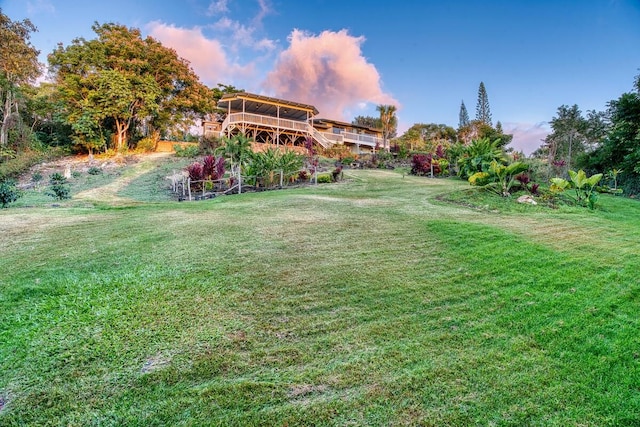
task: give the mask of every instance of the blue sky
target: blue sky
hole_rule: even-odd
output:
[[[406,2],[311,0],[189,0],[166,2],[147,0],[114,0],[107,2],[83,2],[60,0],[1,0],[0,7],[13,20],[30,19],[40,29],[31,40],[42,53],[43,62],[59,41],[66,45],[75,37],[93,38],[92,23],[115,22],[139,29],[173,48],[189,61],[206,85],[229,84],[249,91],[316,105],[322,117],[351,121],[357,115],[376,115],[375,106],[381,103],[397,104],[400,132],[417,123],[443,123],[457,128],[460,103],[463,99],[473,119],[479,82],[485,82],[494,123],[500,119],[505,130],[514,134],[513,147],[529,153],[539,146],[559,105],[576,104],[583,110],[604,110],[608,101],[631,89],[634,76],[640,73],[640,0],[438,1]]]

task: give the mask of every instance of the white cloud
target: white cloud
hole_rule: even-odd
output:
[[[399,106],[398,101],[382,90],[380,76],[375,66],[367,61],[360,48],[365,39],[349,35],[346,29],[337,32],[325,31],[318,35],[312,35],[296,29],[289,36],[290,47],[281,53],[274,70],[269,73],[263,85],[266,91],[284,99],[315,105],[318,109],[321,117],[350,121],[354,112],[361,110],[363,105],[372,104],[391,104]]]
[[[53,14],[56,10],[54,6],[51,1],[47,0],[38,0],[34,1],[27,1],[27,12],[29,16],[37,14]]]
[[[240,65],[235,63],[231,63],[223,46],[220,41],[207,38],[199,27],[189,28],[182,28],[155,21],[146,25],[149,35],[160,41],[163,45],[175,49],[179,56],[189,61],[193,69],[206,85],[214,86],[218,83],[228,84],[235,77],[246,77],[254,74],[255,68],[253,64]]]
[[[502,124],[505,134],[513,134],[513,139],[509,146],[513,147],[516,151],[522,151],[525,155],[529,155],[541,146],[544,139],[551,131],[547,122],[529,123],[519,123],[507,122]]]
[[[228,4],[227,6],[228,1],[226,0],[219,0],[215,1],[212,1],[209,5],[207,9],[207,16],[212,16],[225,13],[228,12]]]

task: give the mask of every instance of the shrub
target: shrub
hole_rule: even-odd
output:
[[[224,176],[225,170],[225,161],[223,157],[216,157],[211,155],[207,155],[203,160],[202,167],[203,169],[202,174],[204,179],[219,180]]]
[[[75,179],[76,179],[82,176],[81,172],[77,171],[73,171],[71,174],[71,176]]]
[[[300,170],[298,173],[298,180],[301,181],[308,181],[310,177],[307,171],[305,170]]]
[[[7,178],[16,178],[20,175],[25,172],[31,167],[43,161],[47,157],[44,153],[29,150],[29,151],[20,152],[13,158],[0,162],[0,180]]]
[[[433,174],[435,175],[440,174],[442,170],[439,164],[435,161],[430,153],[428,154],[414,154],[411,161],[412,168],[410,173],[414,175],[430,175],[433,167]]]
[[[332,171],[332,175],[331,176],[333,181],[335,182],[342,178],[343,174],[343,168],[342,166],[338,166],[337,168]]]
[[[35,171],[32,175],[31,180],[36,188],[38,187],[40,182],[42,181],[43,177],[42,173],[39,171]]]
[[[50,180],[49,181],[50,185],[49,190],[47,193],[48,195],[57,199],[57,200],[70,199],[70,189],[67,183],[67,179],[60,173],[56,172],[50,176]]]
[[[332,179],[330,175],[328,174],[319,174],[317,177],[317,182],[320,183],[331,183],[332,181]]]
[[[14,180],[10,179],[6,179],[0,183],[0,203],[2,206],[2,208],[6,208],[11,203],[16,201],[22,194],[18,189]]]
[[[489,173],[485,172],[476,172],[475,174],[471,175],[468,179],[470,185],[475,186],[482,186],[488,184],[489,182],[488,177],[489,179]]]
[[[148,137],[143,138],[137,142],[136,146],[136,150],[141,152],[145,152],[146,153],[155,151],[158,143],[159,139],[152,136],[148,136]]]
[[[199,147],[194,145],[189,145],[184,147],[179,144],[175,144],[173,148],[174,148],[175,154],[178,157],[196,157],[199,153]]]
[[[202,164],[198,162],[193,163],[187,167],[187,171],[189,175],[189,178],[193,181],[200,181],[204,179],[205,178],[204,173],[204,169]]]
[[[87,173],[90,175],[98,175],[102,173],[102,169],[98,167],[94,166],[92,166],[88,169]]]

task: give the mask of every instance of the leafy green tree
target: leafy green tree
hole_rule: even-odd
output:
[[[76,39],[67,48],[60,45],[49,56],[50,69],[59,88],[59,94],[63,107],[63,113],[80,138],[91,140],[90,135],[100,135],[100,126],[112,126],[115,133],[116,150],[121,150],[125,148],[135,125],[143,124],[151,132],[158,131],[163,132],[172,127],[194,122],[202,113],[213,109],[211,91],[199,82],[198,78],[185,60],[178,57],[175,51],[166,47],[151,37],[142,38],[139,30],[112,23],[100,25],[96,23],[92,28],[98,37],[92,40]]]
[[[380,122],[383,131],[384,149],[388,151],[389,149],[389,139],[395,137],[397,130],[397,120],[396,113],[397,107],[393,105],[381,105],[383,104],[377,106],[377,110],[380,114]]]
[[[608,121],[605,129],[606,135],[593,151],[582,158],[581,165],[593,170],[606,171],[620,168],[626,172],[620,176],[619,183],[627,195],[640,194],[640,74],[634,79],[634,91],[622,94],[618,99],[609,102],[607,111]]]
[[[38,142],[47,146],[67,146],[71,145],[73,131],[71,127],[59,113],[60,108],[56,85],[48,82],[42,82],[37,86],[31,86],[23,88],[26,103],[25,107],[22,111],[23,121],[29,128],[33,129]]]
[[[470,120],[469,119],[469,115],[466,107],[463,100],[462,100],[459,113],[459,120],[458,127],[459,129],[464,127],[468,125]]]
[[[449,126],[442,124],[428,123],[430,124],[418,123],[411,127],[401,136],[396,140],[401,147],[411,151],[426,151],[434,153],[438,145],[442,145],[446,149],[457,140],[456,130]]]
[[[478,96],[476,110],[476,120],[489,126],[492,126],[492,121],[488,97],[484,83],[480,81],[478,92]]]
[[[0,7],[0,134],[0,147],[6,147],[8,143],[8,133],[10,128],[15,125],[19,118],[19,108],[20,88],[34,81],[41,74],[41,67],[37,59],[39,51],[34,48],[30,41],[31,33],[37,31],[35,26],[27,19],[15,22],[5,15]]]
[[[466,144],[473,140],[488,139],[492,141],[499,140],[498,144],[500,147],[504,147],[512,141],[513,135],[509,134],[504,134],[500,125],[500,129],[495,128],[485,123],[478,120],[473,120],[466,125],[458,129],[458,139]]]
[[[544,142],[546,146],[549,164],[555,164],[565,169],[564,173],[572,168],[578,154],[584,153],[587,147],[588,122],[583,116],[578,106],[574,104],[573,106],[562,105],[558,109],[556,115],[551,121],[552,132],[546,137]]]
[[[371,128],[378,129],[383,128],[379,118],[374,117],[370,116],[357,116],[352,120],[352,124],[360,126],[363,126]]]
[[[239,89],[232,85],[226,85],[219,82],[216,87],[212,88],[212,94],[213,100],[215,104],[226,94],[239,93],[244,92],[244,89]]]

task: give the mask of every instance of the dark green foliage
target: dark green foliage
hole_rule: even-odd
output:
[[[503,163],[506,161],[504,152],[500,147],[500,140],[496,140],[492,141],[487,138],[475,140],[468,146],[464,148],[457,161],[458,169],[458,174],[462,179],[467,179],[472,175],[478,172],[487,172],[492,162],[497,161]]]
[[[94,166],[92,166],[88,169],[87,173],[90,175],[98,175],[102,173],[102,169],[98,167]]]
[[[0,179],[8,178],[9,177],[16,178],[28,171],[29,168],[43,161],[48,157],[46,153],[30,150],[19,152],[14,158],[12,158],[0,163]]]
[[[635,91],[621,95],[618,99],[610,101],[607,113],[610,121],[610,126],[607,134],[600,145],[592,152],[580,158],[580,165],[593,171],[607,172],[614,169],[624,170],[617,182],[627,195],[635,195],[640,194],[640,158],[640,86]],[[636,85],[639,80],[640,74],[636,79]]]
[[[194,157],[198,156],[200,151],[198,146],[190,145],[183,146],[179,144],[175,144],[173,148],[174,148],[176,158],[177,157]]]
[[[470,120],[468,112],[466,107],[464,103],[464,101],[461,102],[461,103],[459,115],[459,121],[458,128],[463,128],[463,127],[468,125]]]
[[[352,120],[352,124],[360,126],[365,126],[370,128],[381,129],[382,125],[379,117],[365,116],[357,116]]]
[[[14,180],[10,179],[7,179],[0,182],[0,205],[4,208],[8,207],[9,204],[15,202],[20,196],[21,198],[21,193],[18,189]]]
[[[48,195],[58,200],[70,199],[70,188],[65,177],[61,173],[56,172],[51,175],[49,182],[50,185],[47,194]]]
[[[490,126],[492,125],[492,121],[488,97],[484,83],[480,82],[478,93],[478,97],[476,109],[476,120],[480,122]]]

